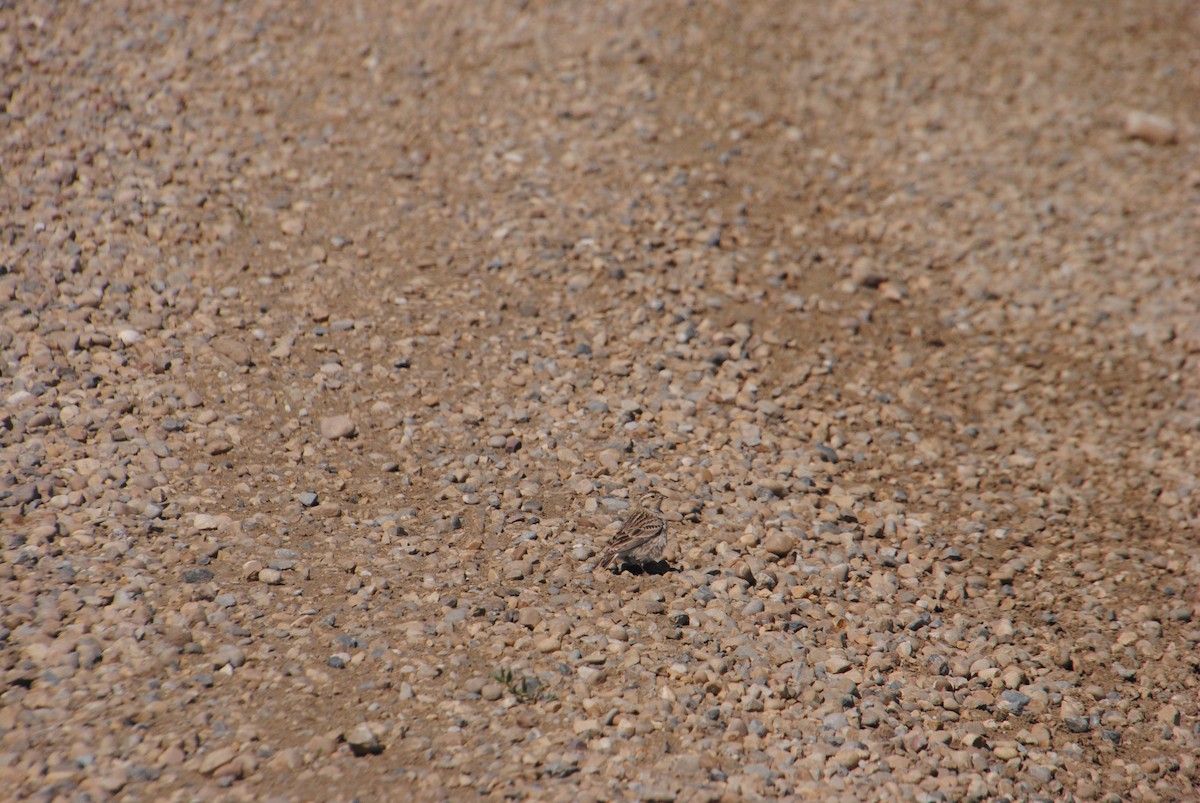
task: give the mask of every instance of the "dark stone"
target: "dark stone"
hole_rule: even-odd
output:
[[[183,578],[186,583],[193,584],[206,582],[213,579],[215,575],[211,570],[199,568],[201,569],[192,569],[186,570],[183,574]]]

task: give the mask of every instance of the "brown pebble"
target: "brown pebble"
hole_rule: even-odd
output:
[[[1176,126],[1169,120],[1163,117],[1140,111],[1131,111],[1125,117],[1125,131],[1128,136],[1157,145],[1171,144],[1177,141],[1178,133]]]
[[[763,548],[770,554],[778,558],[782,558],[791,552],[796,547],[796,541],[794,537],[786,533],[776,531],[769,534],[763,544]]]
[[[252,357],[250,349],[240,341],[227,337],[217,337],[211,343],[215,351],[239,365],[250,365]]]

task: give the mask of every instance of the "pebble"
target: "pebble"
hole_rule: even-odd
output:
[[[245,652],[239,647],[235,645],[223,645],[214,654],[213,662],[215,667],[228,666],[235,668],[241,667],[245,664],[246,658]]]
[[[1015,742],[1006,740],[1004,741],[998,741],[993,748],[993,753],[997,758],[1005,761],[1017,758],[1020,754],[1019,745]]]
[[[853,665],[845,656],[839,655],[831,655],[825,662],[825,668],[828,673],[833,674],[841,674],[848,671]]]
[[[1133,138],[1140,139],[1152,144],[1159,145],[1170,144],[1177,140],[1178,134],[1176,126],[1169,120],[1163,117],[1145,112],[1135,110],[1127,113],[1125,119],[1125,130],[1127,135]]]
[[[353,437],[357,432],[357,426],[349,415],[335,415],[321,418],[319,424],[320,433],[323,438],[333,440]]]
[[[193,518],[193,526],[197,529],[202,531],[219,529],[222,523],[221,517],[208,514],[198,513]]]
[[[270,568],[263,568],[257,572],[259,582],[269,585],[277,585],[282,584],[283,580],[282,572],[276,569]]]
[[[360,756],[381,754],[384,750],[384,746],[380,739],[379,726],[372,723],[359,723],[346,732],[345,739],[354,755]]]
[[[1127,666],[1119,662],[1115,662],[1112,668],[1114,673],[1123,680],[1130,681],[1137,677],[1138,671],[1137,667]]]
[[[215,575],[211,570],[205,569],[188,569],[183,574],[183,578],[186,583],[192,584],[203,583],[213,579]]]
[[[226,746],[211,751],[204,755],[200,762],[198,769],[201,774],[208,775],[212,775],[218,770],[230,764],[237,755],[236,749],[232,747]]]
[[[580,678],[589,686],[595,686],[601,684],[607,679],[608,675],[607,670],[586,666],[581,666],[578,671]]]
[[[796,539],[789,535],[780,531],[776,531],[768,535],[763,545],[766,552],[778,558],[784,557],[794,550],[796,546]]]
[[[1001,693],[999,703],[999,708],[1004,711],[1017,716],[1021,715],[1030,702],[1030,697],[1018,691],[1008,689]]]
[[[1082,716],[1069,716],[1063,718],[1063,723],[1071,733],[1088,733],[1091,729],[1091,724],[1089,718]]]
[[[237,365],[251,365],[252,355],[248,347],[234,338],[226,337],[218,337],[213,340],[211,344],[216,352],[226,357]]]

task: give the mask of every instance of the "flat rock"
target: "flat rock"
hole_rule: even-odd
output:
[[[357,432],[357,426],[349,415],[334,415],[320,418],[319,427],[322,437],[332,440],[353,437]]]
[[[250,349],[240,341],[227,337],[216,337],[211,344],[214,350],[238,365],[250,365],[252,361],[252,355]]]
[[[1125,118],[1125,131],[1128,136],[1157,145],[1169,144],[1175,142],[1178,136],[1178,129],[1169,119],[1142,111],[1129,111]]]

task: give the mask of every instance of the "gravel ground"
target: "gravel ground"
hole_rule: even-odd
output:
[[[1200,14],[1189,0],[1154,2],[604,3],[154,2],[0,3],[0,265],[0,785],[23,800],[650,799],[1194,799],[1200,748],[1200,479],[1200,118]],[[589,571],[642,489],[662,491],[672,539],[664,561],[643,571]]]

